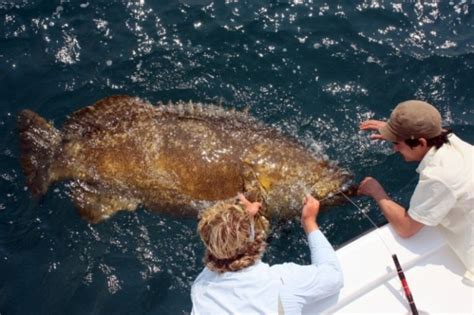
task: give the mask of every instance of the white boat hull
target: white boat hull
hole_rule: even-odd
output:
[[[365,235],[337,250],[337,254],[342,266],[344,274],[345,284],[339,295],[320,301],[314,305],[308,305],[303,309],[303,314],[410,314],[411,312],[406,299],[392,259],[391,254],[396,254],[403,268],[416,305],[421,314],[474,314],[474,288],[463,280],[465,269],[461,262],[447,244],[437,228],[425,227],[414,236],[408,239],[401,239],[388,224],[381,228]]]

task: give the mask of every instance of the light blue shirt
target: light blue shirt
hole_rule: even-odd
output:
[[[311,265],[300,265],[293,263],[278,264],[271,266],[258,260],[254,265],[236,272],[228,272],[221,274],[211,271],[206,267],[195,280],[191,290],[191,296],[193,305],[192,314],[196,315],[213,314],[278,314],[278,299],[280,298],[285,315],[300,314],[305,304],[314,302],[339,292],[343,285],[343,275],[334,250],[321,231],[317,230],[307,235],[311,254]]]

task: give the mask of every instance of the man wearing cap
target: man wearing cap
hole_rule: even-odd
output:
[[[371,138],[392,141],[394,152],[399,152],[407,162],[420,162],[416,171],[419,173],[419,181],[411,198],[408,211],[390,198],[376,179],[367,176],[360,184],[358,193],[372,197],[378,204],[386,218],[401,237],[409,237],[415,234],[424,226],[438,226],[444,235],[448,243],[461,260],[468,270],[466,277],[471,278],[474,273],[473,261],[474,251],[474,173],[474,147],[460,139],[449,130],[443,129],[441,125],[441,115],[435,107],[423,101],[410,100],[398,104],[391,114],[390,119],[386,122],[375,120],[369,120],[362,122],[360,126],[360,130],[376,130],[380,133],[371,135]]]

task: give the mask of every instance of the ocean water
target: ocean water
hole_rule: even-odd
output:
[[[0,0],[0,314],[188,314],[191,308],[190,285],[202,268],[203,247],[197,235],[195,219],[181,219],[148,212],[144,207],[133,213],[120,213],[99,225],[91,225],[80,219],[66,194],[65,184],[55,184],[40,201],[30,197],[20,168],[16,116],[19,110],[29,108],[60,126],[69,114],[106,96],[124,94],[139,96],[153,103],[183,100],[220,104],[226,108],[247,109],[257,118],[297,138],[311,150],[322,152],[352,172],[356,182],[369,175],[378,178],[393,198],[406,205],[417,180],[414,164],[407,164],[385,143],[372,142],[357,127],[361,121],[369,118],[386,119],[397,102],[409,99],[423,99],[436,105],[442,113],[444,124],[465,140],[474,143],[474,5],[472,1],[303,1],[218,1],[198,0],[176,1]],[[372,228],[350,203],[328,209],[319,218],[323,231],[334,246],[341,246]],[[290,261],[308,264],[309,258],[303,234],[297,219],[282,224],[273,231],[264,260],[271,263]],[[373,202],[359,196],[353,200],[380,225],[386,222]]]

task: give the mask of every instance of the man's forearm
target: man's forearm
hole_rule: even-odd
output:
[[[385,192],[380,194],[374,197],[374,198],[382,211],[387,220],[388,220],[394,229],[400,236],[405,238],[411,236],[417,232],[421,227],[415,226],[413,225],[413,221],[408,215],[404,207],[403,207],[391,199],[389,197]]]
[[[302,225],[304,230],[306,234],[307,235],[316,230],[319,230],[319,227],[317,223],[316,224],[316,219],[311,218],[309,219],[303,220]]]

